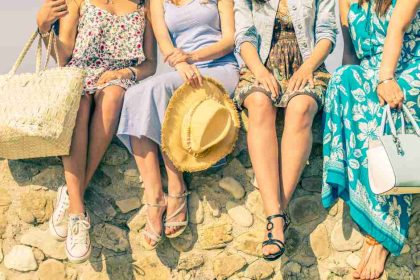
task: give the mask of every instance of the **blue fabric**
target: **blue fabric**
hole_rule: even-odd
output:
[[[166,108],[173,93],[184,82],[178,72],[173,71],[168,73],[154,76],[130,88],[126,91],[117,135],[132,153],[130,136],[140,137],[146,137],[161,145],[161,128]],[[171,37],[175,46],[189,52],[199,49],[217,42],[221,39],[220,19],[216,0],[209,0],[205,3],[200,3],[200,0],[193,0],[181,6],[177,6],[168,1],[164,2],[165,14],[165,20]],[[232,97],[239,79],[239,70],[235,55],[231,53],[223,57],[215,60],[196,63],[201,75],[213,78],[220,82]]]
[[[329,39],[335,46],[337,31],[335,9],[335,0],[288,0],[288,6],[294,29],[297,38],[300,51],[304,60],[310,56],[316,44],[320,39]],[[239,54],[241,43],[248,42],[254,45],[258,52],[262,62],[265,63],[269,55],[271,46],[275,19],[280,0],[269,0],[262,2],[254,0],[234,0],[235,8],[235,27],[236,31],[235,38],[236,49]]]
[[[331,78],[326,97],[324,117],[324,170],[322,194],[322,202],[325,207],[330,207],[339,196],[348,204],[351,216],[364,232],[372,236],[394,255],[399,255],[408,233],[412,197],[408,195],[392,196],[387,195],[379,196],[372,193],[369,185],[366,154],[369,140],[376,139],[380,131],[380,125],[383,108],[380,107],[376,89],[378,81],[378,72],[382,56],[383,46],[390,17],[393,10],[392,6],[385,17],[378,17],[371,6],[366,10],[357,4],[352,4],[348,16],[351,36],[357,55],[361,61],[361,65],[347,65],[338,69]],[[406,33],[401,56],[396,73],[397,81],[405,96],[405,103],[415,118],[416,122],[420,123],[420,86],[418,82],[418,77],[420,73],[420,41],[416,38],[420,37],[419,12]],[[397,130],[401,128],[401,119],[396,119]]]

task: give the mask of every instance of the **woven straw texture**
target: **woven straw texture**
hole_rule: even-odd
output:
[[[38,43],[37,60],[37,73],[15,75],[15,72],[37,36],[35,33],[28,43],[9,74],[0,76],[0,157],[11,159],[19,159],[65,155],[69,153],[72,135],[75,124],[81,96],[83,89],[84,71],[76,68],[59,67],[45,70],[46,65],[40,70],[41,43]]]

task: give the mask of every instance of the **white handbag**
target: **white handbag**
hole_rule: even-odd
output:
[[[42,43],[39,33],[35,32],[27,43],[15,64],[8,74],[0,76],[0,158],[13,159],[18,159],[65,155],[69,153],[72,135],[83,90],[85,71],[74,67],[61,67],[46,69],[53,45],[56,50],[55,35],[51,32],[47,49],[47,58],[42,68]],[[36,72],[17,75],[16,72],[34,41],[39,36],[36,58]],[[57,62],[59,54],[55,50]]]
[[[392,119],[392,113],[388,104],[384,109],[382,118],[380,135],[377,140],[371,140],[369,143],[369,148],[367,152],[369,181],[372,192],[376,194],[396,195],[401,194],[411,194],[420,193],[420,130],[419,126],[405,105],[403,105],[403,109],[401,113],[402,127],[401,129],[402,133],[398,134]],[[409,120],[415,133],[410,135],[406,133],[404,116]],[[388,121],[391,133],[389,136],[385,134],[385,126]]]

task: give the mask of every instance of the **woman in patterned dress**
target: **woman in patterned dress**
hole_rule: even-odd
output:
[[[267,219],[267,233],[263,246],[264,259],[277,260],[284,252],[285,242],[284,233],[289,223],[288,217],[284,212],[292,196],[308,158],[312,147],[312,122],[315,115],[322,107],[325,93],[330,75],[326,70],[323,63],[335,44],[336,33],[334,0],[235,0],[236,44],[246,65],[241,71],[239,84],[235,94],[235,101],[240,109],[246,109],[248,114],[248,147],[257,182],[262,198]],[[280,154],[276,131],[276,117],[278,108],[285,108],[285,124],[281,144]]]
[[[369,186],[366,154],[369,140],[374,139],[378,136],[384,103],[393,108],[401,108],[403,102],[407,106],[417,122],[420,123],[420,85],[419,81],[420,69],[420,20],[419,1],[403,0],[368,1],[352,2],[348,0],[340,0],[340,11],[345,47],[343,59],[344,66],[338,69],[332,77],[328,88],[325,105],[324,156],[324,174],[322,200],[325,207],[330,207],[339,196],[348,204],[352,218],[367,235],[362,260],[353,275],[356,279],[377,279],[382,275],[388,253],[399,255],[407,236],[411,209],[411,195],[374,195]],[[401,128],[401,119],[396,119],[396,127]]]
[[[136,82],[154,74],[156,67],[156,44],[150,24],[147,18],[148,13],[143,2],[139,0],[45,0],[37,16],[38,27],[42,37],[48,37],[54,23],[58,20],[58,33],[57,46],[60,65],[83,68],[87,73],[84,88],[72,141],[70,155],[62,157],[67,185],[58,189],[56,207],[49,224],[52,235],[59,240],[66,240],[66,253],[70,261],[81,262],[89,258],[91,247],[89,235],[90,221],[85,211],[83,198],[85,190],[112,139],[117,127],[125,90]]]

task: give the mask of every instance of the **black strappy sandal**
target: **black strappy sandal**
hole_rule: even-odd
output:
[[[267,222],[268,240],[265,240],[262,245],[264,247],[270,245],[274,245],[278,247],[279,251],[273,254],[265,255],[263,253],[263,258],[268,261],[274,261],[281,257],[284,254],[285,250],[285,242],[282,241],[277,239],[273,239],[271,231],[274,227],[274,223],[273,225],[272,219],[277,218],[282,218],[284,221],[284,225],[283,230],[285,233],[290,224],[290,220],[289,216],[285,213],[282,214],[278,214],[272,215],[267,217]]]

